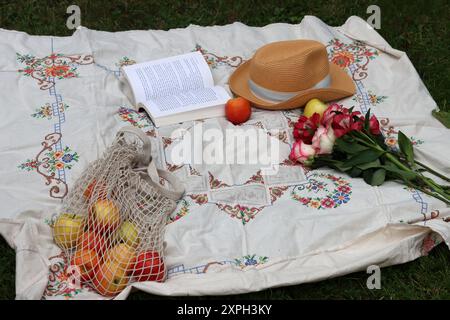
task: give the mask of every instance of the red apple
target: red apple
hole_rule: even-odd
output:
[[[107,243],[103,237],[99,234],[95,233],[91,231],[86,231],[81,234],[79,239],[78,240],[78,248],[80,249],[87,250],[85,249],[95,250],[97,254],[101,257],[106,249],[107,245]]]
[[[85,190],[83,194],[83,195],[87,201],[90,201],[93,196],[97,199],[106,199],[107,191],[106,183],[98,182],[94,179],[88,186]]]
[[[155,281],[162,282],[165,277],[165,268],[163,260],[157,252],[148,251],[142,253],[137,256],[135,263],[131,266],[132,274],[135,278],[136,281]]]
[[[81,249],[76,251],[71,260],[70,265],[79,267],[80,277],[80,281],[90,281],[94,275],[95,269],[99,263],[99,259],[97,254],[95,250],[89,249]]]

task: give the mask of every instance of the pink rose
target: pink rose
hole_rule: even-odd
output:
[[[332,125],[336,139],[344,135],[350,131],[355,130],[359,131],[362,130],[364,118],[359,111],[350,112],[350,110],[338,104],[335,103],[330,105],[323,115],[321,123],[325,126]]]
[[[308,165],[312,164],[312,163],[316,154],[316,150],[312,145],[304,143],[302,140],[294,142],[289,158],[293,161],[297,161],[304,164]]]
[[[353,130],[360,131],[363,129],[363,125],[364,117],[360,116],[360,112],[355,112],[349,113],[347,108],[345,113],[341,114],[337,114],[333,117],[332,121],[332,125],[335,134],[337,138],[338,138]]]
[[[318,128],[312,140],[312,145],[316,151],[316,154],[331,154],[333,149],[333,148],[336,138],[333,128],[330,125],[326,127],[322,126]]]
[[[333,118],[337,113],[338,112],[344,113],[346,109],[344,110],[343,106],[339,105],[340,104],[333,103],[327,108],[322,117],[321,122],[325,126],[331,123],[333,119]]]

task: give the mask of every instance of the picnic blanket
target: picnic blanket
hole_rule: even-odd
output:
[[[80,28],[70,37],[31,36],[23,32],[0,30],[0,75],[1,79],[0,102],[3,110],[0,122],[0,233],[16,251],[16,295],[17,299],[103,298],[88,287],[74,288],[69,285],[65,271],[67,260],[52,240],[51,227],[62,201],[71,190],[71,185],[88,163],[98,158],[123,126],[132,125],[144,131],[151,140],[153,157],[159,168],[173,172],[184,184],[187,192],[171,216],[166,227],[165,250],[168,278],[164,283],[148,282],[132,284],[116,298],[124,300],[133,288],[160,295],[216,295],[235,294],[320,280],[366,269],[370,265],[386,266],[408,262],[428,253],[433,247],[443,241],[450,246],[450,210],[442,202],[395,182],[388,182],[380,187],[371,187],[362,181],[328,169],[308,171],[288,159],[293,140],[292,127],[302,111],[279,112],[254,110],[251,119],[241,127],[258,127],[270,133],[277,128],[281,156],[278,173],[267,176],[253,165],[177,165],[170,162],[171,132],[180,127],[190,130],[195,122],[155,128],[145,114],[134,111],[124,89],[120,66],[200,50],[211,68],[216,83],[228,89],[227,82],[229,75],[261,46],[274,41],[293,39],[314,39],[326,45],[331,61],[347,71],[356,84],[357,94],[337,103],[365,113],[369,108],[380,118],[387,144],[395,148],[399,129],[411,138],[415,146],[417,159],[446,174],[450,174],[450,132],[430,115],[436,105],[405,53],[394,49],[362,19],[352,16],[341,27],[330,27],[316,17],[306,15],[300,24],[273,24],[263,27],[250,27],[240,23],[223,26],[202,27],[190,24],[186,29],[133,31],[111,33]],[[203,121],[203,126],[222,130],[234,126],[221,117]]]

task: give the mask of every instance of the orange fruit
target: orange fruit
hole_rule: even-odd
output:
[[[242,97],[232,99],[228,100],[225,106],[225,110],[226,118],[235,125],[243,123],[247,121],[250,117],[252,112],[250,102]]]

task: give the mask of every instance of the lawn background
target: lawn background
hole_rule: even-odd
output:
[[[450,61],[449,57],[450,41],[450,0],[409,1],[360,1],[356,0],[338,1],[334,0],[284,1],[173,1],[166,0],[154,1],[135,0],[123,1],[83,1],[79,0],[65,1],[0,1],[0,28],[23,31],[36,35],[51,35],[64,36],[71,35],[73,31],[66,28],[66,7],[76,3],[81,9],[81,24],[95,30],[117,31],[139,29],[158,29],[183,28],[190,24],[207,25],[221,25],[239,21],[252,26],[261,26],[276,22],[299,23],[305,15],[315,15],[330,25],[341,26],[350,15],[357,15],[365,19],[370,16],[366,12],[368,5],[375,4],[381,8],[381,29],[377,31],[395,48],[406,52],[441,110],[450,111],[449,99],[450,89]],[[362,272],[320,282],[266,290],[261,292],[226,297],[232,299],[253,299],[257,298],[280,299],[450,299],[450,250],[442,243],[427,256],[406,264],[382,269],[381,276],[382,290],[369,290],[366,286],[367,273]],[[13,299],[15,295],[15,253],[2,238],[0,244],[0,299]],[[160,297],[137,292],[131,295],[129,299],[160,299]],[[448,113],[439,113],[444,122],[449,120]]]

